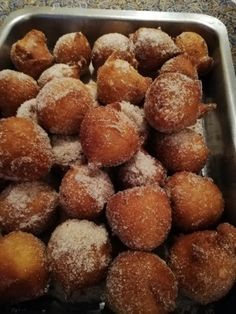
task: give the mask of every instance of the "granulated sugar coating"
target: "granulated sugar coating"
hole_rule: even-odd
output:
[[[21,104],[19,108],[17,110],[16,116],[19,117],[31,119],[35,122],[37,123],[36,103],[36,98],[31,98],[33,99],[28,100]]]
[[[111,258],[110,255],[110,246],[107,231],[103,226],[99,226],[92,222],[85,220],[76,220],[75,219],[65,221],[54,230],[48,244],[48,254],[50,270],[52,274],[54,281],[62,287],[66,296],[70,296],[79,289],[91,286],[97,284],[105,276],[107,268]]]
[[[125,313],[129,314],[138,313],[142,314],[151,313],[167,313],[172,312],[175,308],[175,303],[177,296],[177,282],[172,272],[165,262],[156,255],[149,253],[134,251],[128,251],[124,253],[121,253],[113,262],[109,270],[106,285],[106,297],[109,307],[116,313]]]
[[[203,304],[207,304],[218,300],[228,293],[235,282],[236,278],[236,258],[235,254],[236,232],[236,228],[228,224],[222,224],[218,226],[217,231],[201,231],[179,237],[171,248],[170,251],[170,262],[169,264],[177,279],[179,284],[179,288],[182,294],[199,303]]]

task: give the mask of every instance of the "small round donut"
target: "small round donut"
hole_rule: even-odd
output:
[[[119,167],[118,174],[119,182],[121,182],[122,187],[126,189],[136,186],[148,185],[157,184],[161,186],[165,184],[164,183],[166,178],[166,170],[158,160],[153,157],[143,150],[139,150],[129,161],[123,164]]]
[[[209,155],[209,150],[206,145],[204,139],[202,135],[190,129],[184,129],[184,130],[171,134],[156,134],[153,140],[154,144],[154,149],[156,158],[158,158],[169,171],[173,172],[184,171],[188,171],[198,173],[203,168],[206,163],[207,159]]]
[[[158,29],[152,28],[141,27],[134,33],[130,35],[130,43],[131,49],[134,53],[137,60],[138,60],[140,71],[155,71],[167,60],[176,55],[180,53],[180,49],[176,46],[174,42],[168,34],[164,32],[159,28]]]
[[[46,130],[52,134],[71,135],[79,133],[80,125],[86,112],[93,106],[94,100],[85,85],[78,79],[63,77],[65,78],[60,78],[54,79],[46,84],[40,91],[36,98],[37,106],[37,112],[39,124]]]
[[[18,117],[27,118],[32,120],[36,123],[38,122],[36,108],[36,98],[31,98],[33,99],[28,100],[21,104],[19,108],[17,110],[16,117]]]
[[[72,219],[64,222],[54,230],[49,241],[47,250],[50,270],[53,279],[56,284],[62,288],[66,297],[72,296],[75,291],[95,285],[105,277],[108,265],[111,259],[110,253],[111,249],[107,232],[103,226],[99,226],[92,222],[85,220],[80,220]]]
[[[117,51],[120,52],[125,52],[129,50],[129,40],[126,36],[119,33],[109,33],[101,36],[95,41],[92,50],[92,58],[91,56],[92,63],[94,68],[97,69],[104,64],[107,59],[112,53]]]
[[[45,231],[50,224],[58,202],[58,196],[56,192],[44,182],[35,181],[31,182],[11,184],[0,193],[0,227],[3,232],[8,233],[12,231],[19,230],[30,232],[37,235]]]
[[[175,226],[184,231],[193,231],[206,228],[216,223],[220,218],[223,212],[224,206],[224,202],[222,194],[218,187],[214,184],[212,179],[207,177],[203,177],[190,172],[183,171],[175,173],[174,175],[168,178],[167,183],[165,187],[169,195],[172,206],[173,212],[172,211],[173,222]]]
[[[138,131],[141,144],[144,144],[148,137],[149,133],[149,126],[145,118],[143,108],[133,105],[129,102],[123,101],[119,101],[121,102],[110,103],[112,104],[106,105],[124,113],[125,114],[134,122],[136,126]]]
[[[145,77],[139,74],[136,69],[125,60],[120,59],[110,60],[109,59],[98,69],[97,78],[97,84],[98,100],[102,103],[107,104],[120,101],[126,101],[130,102],[134,104],[139,104],[143,99],[148,88],[152,81],[151,78]]]
[[[98,166],[115,166],[123,163],[131,158],[138,150],[140,145],[138,133],[136,126],[125,114],[110,107],[98,107],[90,110],[85,116],[81,124],[80,135],[81,144],[84,152],[89,162],[97,165]]]
[[[236,228],[227,224],[223,224],[224,234],[223,236],[220,230],[222,225],[218,226],[217,231],[210,231],[208,230],[195,232],[191,234],[181,236],[176,240],[174,244],[170,249],[170,261],[169,265],[174,273],[178,281],[180,292],[191,299],[201,304],[206,304],[217,301],[227,294],[234,284],[236,279],[236,257],[235,253],[236,233]],[[230,250],[228,249],[233,246],[234,250]],[[228,232],[228,237],[225,236]]]
[[[177,46],[181,49],[182,52],[186,52],[190,57],[193,62],[197,67],[197,68],[199,75],[203,75],[207,73],[211,70],[212,67],[214,62],[212,58],[208,56],[208,49],[207,44],[204,38],[200,35],[195,32],[183,32],[175,38],[175,42]]]
[[[189,56],[188,54],[184,53],[179,55],[178,55],[168,60],[164,63],[159,71],[159,74],[162,74],[168,72],[176,72],[184,74],[193,79],[198,79],[198,74],[196,66],[192,61]]]
[[[36,81],[31,77],[23,73],[12,70],[7,69],[0,71],[0,110],[3,116],[6,117],[15,115],[17,110],[23,102],[36,97],[38,93],[39,89]]]
[[[54,157],[54,165],[60,166],[59,167],[63,170],[68,170],[71,165],[75,163],[79,165],[85,164],[86,161],[79,138],[76,136],[61,136],[55,135],[51,137],[51,141],[52,149]]]
[[[92,219],[99,215],[103,209],[110,196],[114,194],[114,189],[111,181],[108,175],[103,171],[99,169],[91,169],[86,165],[74,165],[65,175],[62,180],[59,194],[60,204],[63,210],[67,216],[71,218],[88,219]]]
[[[197,80],[193,80],[185,75],[175,72],[177,73],[164,73],[156,78],[146,93],[144,108],[145,116],[147,120],[153,128],[160,132],[167,133],[172,133],[183,129],[188,126],[194,124],[199,116],[199,108],[202,95],[201,82]]]
[[[37,180],[47,175],[53,163],[53,157],[52,150],[48,136],[44,130],[30,119],[15,117],[12,117],[0,120],[0,177],[10,180],[17,181],[28,181]]]
[[[88,67],[90,63],[91,55],[91,48],[89,43],[85,35],[81,32],[74,32],[72,33],[68,33],[61,36],[57,41],[53,50],[53,54],[57,63],[75,64],[79,66],[83,73]]]
[[[71,65],[59,63],[60,64],[55,64],[50,67],[43,72],[40,76],[38,80],[38,84],[41,89],[46,83],[47,83],[53,79],[56,78],[60,78],[69,77],[79,79],[80,75],[80,68],[76,65]]]
[[[54,59],[47,46],[47,40],[45,34],[38,30],[34,29],[29,32],[21,39],[14,43],[11,48],[10,55],[11,59],[17,70],[29,75],[35,79],[37,79],[42,72],[46,69],[52,65]]]
[[[109,269],[106,284],[106,298],[109,308],[117,314],[130,313],[137,313],[142,314],[151,313],[166,314],[173,311],[176,305],[177,291],[177,282],[174,275],[171,270],[161,258],[154,254],[150,253],[134,251],[126,251],[115,258]]]
[[[26,300],[34,299],[47,293],[49,275],[46,252],[46,248],[43,242],[31,234],[20,231],[15,231],[3,237],[0,237],[0,303],[17,303]]]
[[[116,193],[108,200],[106,210],[106,215],[110,226],[115,235],[117,235],[122,242],[128,247],[135,250],[143,250],[150,251],[162,244],[167,236],[171,226],[171,210],[168,198],[164,190],[157,185],[146,185],[132,188]]]

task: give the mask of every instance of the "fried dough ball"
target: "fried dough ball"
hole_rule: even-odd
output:
[[[19,183],[10,185],[1,192],[0,197],[0,229],[6,233],[17,230],[21,230],[35,234],[41,234],[50,224],[58,202],[58,197],[56,192],[44,182],[35,181],[33,182]]]
[[[0,177],[10,180],[17,181],[28,181],[37,180],[48,174],[53,162],[52,150],[48,136],[43,129],[31,120],[18,117],[12,117],[0,120]]]
[[[80,132],[80,139],[83,150],[89,162],[97,165],[98,166],[115,166],[123,163],[131,158],[136,153],[139,148],[140,143],[139,142],[138,132],[135,125],[125,114],[110,107],[98,107],[90,110],[82,122]]]
[[[44,71],[40,76],[38,80],[38,83],[41,89],[46,83],[47,83],[55,78],[60,78],[69,77],[79,79],[80,75],[80,68],[76,65],[71,65],[59,63],[60,64],[55,64],[53,65],[49,68]]]
[[[218,226],[217,231],[210,231],[208,230],[195,232],[191,234],[182,236],[178,238],[170,250],[170,266],[177,279],[181,293],[186,296],[201,304],[207,304],[218,300],[227,294],[234,284],[236,280],[236,257],[235,253],[236,233],[236,228],[228,224],[222,224]],[[221,229],[224,229],[224,235],[221,234]],[[235,248],[232,250],[229,248]]]
[[[121,59],[109,60],[109,59],[98,69],[97,78],[97,84],[98,100],[105,104],[124,100],[130,102],[134,104],[139,104],[143,99],[148,88],[152,81],[151,78],[145,77],[139,74],[135,68],[126,61]]]
[[[138,68],[138,62],[135,57],[135,54],[131,51],[115,51],[108,57],[107,61],[111,61],[119,59],[124,60],[126,61],[136,69]]]
[[[31,98],[33,99],[28,100],[21,104],[19,108],[17,110],[16,117],[20,117],[30,119],[34,121],[36,123],[38,122],[37,118],[36,105],[36,98]]]
[[[134,33],[130,35],[130,43],[131,49],[134,53],[136,58],[138,61],[140,70],[145,71],[154,71],[158,69],[165,61],[180,53],[180,49],[176,46],[174,42],[168,34],[159,29],[141,27]]]
[[[62,136],[54,135],[51,139],[52,149],[54,156],[54,164],[58,166],[63,170],[68,170],[70,166],[74,164],[75,163],[80,165],[85,164],[86,161],[79,138],[76,136]]]
[[[37,83],[34,79],[27,75],[23,73],[12,70],[4,70],[0,71],[0,108],[1,112],[4,117],[15,115],[17,110],[22,103],[30,99],[35,98],[38,93],[39,89]]]
[[[108,201],[106,209],[106,215],[112,230],[126,246],[132,249],[151,251],[163,243],[167,236],[171,226],[171,210],[168,198],[164,190],[157,185],[145,185],[147,186],[134,187],[114,194]]]
[[[208,56],[208,48],[206,42],[202,36],[194,32],[183,32],[178,36],[176,37],[175,42],[177,46],[182,50],[180,51],[186,52],[190,57],[193,62],[197,67],[198,71],[199,74],[202,75],[206,74],[212,67],[214,62],[212,58]]]
[[[78,65],[83,73],[88,67],[90,63],[91,55],[91,48],[89,43],[85,35],[80,32],[74,32],[72,33],[65,34],[58,39],[55,45],[53,52],[55,59],[57,63],[64,63],[72,65],[73,64]]]
[[[92,49],[92,63],[94,68],[97,69],[101,66],[103,65],[110,55],[114,52],[124,52],[129,51],[129,40],[126,36],[119,33],[110,33],[100,36],[94,43],[94,45]]]
[[[99,283],[104,277],[111,258],[110,254],[111,248],[107,232],[103,226],[99,226],[86,220],[68,220],[56,227],[49,240],[47,252],[48,253],[49,265],[52,276],[57,285],[61,286],[66,297],[72,296],[74,292],[79,290]]]
[[[119,101],[121,102],[110,103],[112,104],[106,105],[124,113],[125,114],[134,122],[136,126],[138,131],[141,144],[144,144],[148,137],[149,133],[149,127],[144,115],[144,109],[134,105],[133,105],[129,102],[123,101]]]
[[[116,314],[132,313],[147,314],[145,313],[166,314],[173,311],[176,305],[177,291],[177,282],[174,275],[171,270],[161,258],[154,254],[150,253],[134,251],[127,251],[116,257],[109,269],[106,284],[106,298],[109,306]]]
[[[193,80],[185,75],[175,72],[177,73],[164,73],[155,79],[155,80],[151,85],[146,94],[144,106],[145,116],[148,121],[153,128],[160,132],[167,133],[171,133],[179,131],[186,127],[194,124],[199,116],[204,113],[202,107],[209,107],[206,105],[201,104],[202,90],[200,80]],[[210,106],[209,110],[214,109]]]
[[[38,120],[44,129],[54,134],[68,135],[79,134],[80,125],[86,112],[93,106],[94,100],[88,91],[86,87],[80,80],[72,78],[57,78],[59,79],[54,79],[45,85],[40,91],[36,99]]]
[[[108,175],[103,171],[99,169],[91,169],[86,165],[74,165],[64,176],[61,183],[59,195],[60,203],[66,215],[71,218],[88,219],[92,219],[99,215],[103,209],[110,196],[114,194],[114,189],[110,179]]]
[[[4,302],[15,303],[27,300],[34,299],[43,295],[48,291],[48,266],[45,245],[37,238],[31,234],[20,231],[15,231],[3,237],[0,237],[0,303],[6,303]]]
[[[136,186],[149,185],[153,184],[164,185],[166,177],[166,170],[158,160],[154,158],[146,152],[140,149],[134,156],[134,157],[127,162],[123,164],[119,167],[118,174],[119,181],[120,181],[123,188],[130,188]]]
[[[224,207],[224,202],[222,194],[218,187],[214,184],[212,179],[207,177],[203,177],[190,172],[177,172],[167,180],[166,189],[171,201],[173,211],[172,215],[174,224],[183,231],[192,231],[206,228],[216,223],[221,217]]]
[[[176,72],[184,74],[193,79],[198,79],[198,74],[196,66],[191,60],[187,53],[183,53],[185,54],[181,54],[170,59],[164,63],[159,71],[159,74],[162,74],[168,72]]]
[[[29,75],[35,79],[37,79],[42,72],[53,64],[53,57],[49,50],[48,50],[46,37],[44,33],[38,30],[33,29],[29,32],[20,40],[12,45],[10,53],[11,59],[16,68],[24,73]]]
[[[194,131],[190,129],[184,129],[184,130],[171,134],[157,134],[154,138],[154,145],[155,155],[163,164],[168,170],[172,172],[183,171],[187,171],[199,173],[199,172],[204,166],[206,162],[209,155],[209,150],[206,145],[203,136]]]

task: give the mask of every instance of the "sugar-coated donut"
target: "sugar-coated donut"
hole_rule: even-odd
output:
[[[74,32],[72,33],[68,33],[61,36],[57,41],[54,47],[53,53],[56,61],[56,63],[74,64],[79,66],[82,72],[86,70],[89,65],[91,57],[91,48],[89,43],[86,37],[83,33],[79,32]]]
[[[46,84],[40,91],[36,98],[37,106],[37,112],[39,124],[45,129],[53,134],[70,135],[79,133],[80,125],[86,112],[93,106],[94,100],[85,85],[78,79],[63,77],[65,78],[60,78],[54,79]]]
[[[7,69],[0,71],[0,110],[3,116],[6,117],[10,116],[15,115],[17,110],[23,102],[36,97],[37,93],[38,95],[39,88],[36,81],[31,77],[23,73],[12,70]]]
[[[32,99],[26,101],[21,104],[19,108],[18,108],[16,113],[16,117],[19,117],[31,119],[35,122],[37,123],[38,119],[37,121],[36,103],[36,98],[32,98]]]
[[[215,232],[207,230],[195,232],[191,234],[181,236],[178,238],[170,249],[170,261],[169,265],[174,273],[178,281],[180,292],[191,299],[201,304],[207,304],[218,300],[227,294],[234,284],[236,280],[236,257],[235,253],[236,243],[236,228],[228,224],[220,224]]]
[[[45,244],[34,236],[32,234],[20,231],[15,231],[3,237],[0,237],[0,303],[17,303],[26,300],[34,299],[47,293],[48,289],[48,283],[49,275]]]
[[[28,182],[15,184],[11,184],[2,191],[0,195],[0,229],[6,233],[17,230],[20,230],[37,234],[41,233],[50,226],[58,201],[58,194],[50,186],[43,182],[37,181],[32,182]]]
[[[80,75],[80,68],[76,65],[71,65],[60,63],[53,65],[44,71],[40,76],[38,80],[38,83],[41,89],[46,83],[47,83],[53,79],[55,78],[59,78],[68,77],[75,78],[79,79]]]
[[[103,171],[99,169],[91,169],[86,165],[74,165],[65,175],[62,180],[59,195],[60,203],[66,215],[71,218],[88,219],[92,219],[99,215],[103,209],[106,203],[112,194],[114,194],[114,189],[111,181],[108,175]]]
[[[53,162],[53,157],[52,150],[48,136],[44,130],[30,119],[15,117],[12,117],[0,120],[0,177],[10,180],[19,181],[25,181],[36,180],[43,177],[48,174]]]
[[[167,236],[171,226],[171,210],[168,198],[164,190],[157,185],[148,185],[131,188],[114,194],[107,202],[106,213],[107,218],[112,230],[126,246],[132,249],[151,251],[163,243]]]
[[[150,313],[166,314],[173,311],[176,305],[177,291],[177,282],[174,275],[171,270],[161,258],[154,254],[150,253],[134,251],[129,251],[122,253],[116,257],[109,269],[106,284],[106,297],[108,305],[116,314],[135,313],[143,314]]]
[[[13,63],[18,70],[27,74],[31,76],[36,80],[42,72],[53,64],[53,57],[48,49],[47,44],[47,40],[45,34],[38,30],[34,29],[29,32],[21,39],[12,45],[10,53],[11,59]]]
[[[134,104],[139,104],[143,99],[148,88],[152,81],[151,78],[145,77],[139,74],[137,70],[125,60],[119,59],[109,59],[98,69],[97,78],[97,82],[98,100],[105,104],[125,100],[123,101],[128,101]]]
[[[184,172],[177,172],[172,176],[167,179],[167,183],[165,187],[169,195],[173,211],[172,215],[173,219],[173,224],[182,230],[187,231],[192,231],[206,228],[218,222],[222,214],[224,207],[224,202],[222,194],[218,187],[214,184],[212,179],[207,177],[203,177],[190,172],[182,171]]]
[[[176,133],[168,134],[164,134],[156,133],[153,139],[154,149],[155,154],[156,158],[160,160],[167,169],[172,172],[183,171],[187,171],[199,173],[206,163],[207,159],[209,155],[209,151],[202,135],[190,129],[185,129]]]
[[[96,69],[103,65],[110,55],[114,52],[125,52],[129,50],[129,40],[126,36],[119,33],[109,33],[101,36],[95,41],[92,50],[92,58],[91,58],[93,66]]]
[[[198,74],[203,75],[210,71],[214,63],[213,59],[208,55],[208,48],[205,40],[201,35],[196,33],[197,32],[183,32],[175,38],[175,42],[177,46],[181,49],[182,52],[186,52],[190,57],[194,64],[196,64],[198,70]]]
[[[166,178],[166,170],[158,160],[153,157],[143,150],[139,150],[129,161],[123,164],[119,167],[118,174],[118,178],[123,188],[130,188],[136,186],[149,185],[153,184],[157,184],[161,186],[165,184],[164,183]]]
[[[180,49],[176,46],[174,42],[169,35],[160,29],[140,27],[137,31],[130,35],[130,42],[131,50],[134,51],[135,56],[139,63],[140,70],[149,71],[154,71],[158,69],[165,61],[176,55],[180,53]]]
[[[108,265],[111,258],[110,254],[111,248],[107,232],[103,226],[99,226],[92,222],[85,220],[79,220],[73,219],[66,221],[60,225],[59,224],[53,232],[49,241],[47,250],[49,262],[49,266],[52,277],[56,285],[58,285],[63,289],[64,293],[67,298],[73,295],[73,293],[83,288],[86,288],[94,285],[100,282],[105,277]]]
[[[110,107],[98,107],[90,110],[85,116],[81,124],[80,135],[81,144],[84,152],[89,162],[101,166],[116,166],[130,159],[137,151],[140,145],[138,131],[135,124],[125,114]]]

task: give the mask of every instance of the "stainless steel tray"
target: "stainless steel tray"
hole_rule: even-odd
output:
[[[170,35],[175,36],[184,31],[195,31],[204,37],[207,42],[210,54],[214,59],[215,65],[211,73],[204,78],[203,83],[205,102],[214,101],[217,105],[217,110],[207,115],[203,123],[207,144],[211,151],[210,158],[205,169],[205,173],[214,179],[223,192],[226,203],[225,215],[224,219],[236,225],[236,100],[236,83],[227,31],[223,23],[213,17],[199,14],[154,12],[86,9],[52,8],[47,7],[18,10],[11,14],[5,21],[0,34],[0,69],[13,68],[8,54],[12,44],[33,28],[41,30],[46,34],[50,49],[62,34],[77,31],[81,31],[89,38],[91,45],[97,37],[109,32],[119,32],[127,35],[142,26],[149,27],[160,27]],[[41,309],[48,313],[90,313],[94,313],[100,307],[93,304],[83,304],[64,307],[51,298],[41,300],[30,303],[22,307],[0,309],[0,313],[7,313],[16,310],[20,313],[22,309],[29,313],[41,313]],[[235,290],[214,307],[213,313],[233,313],[235,306]],[[198,313],[207,313],[210,308],[201,306]]]

